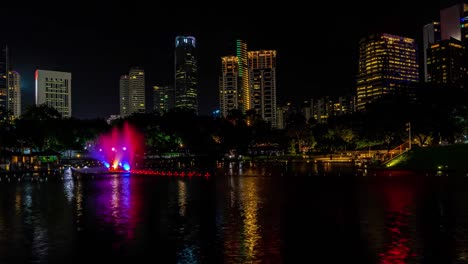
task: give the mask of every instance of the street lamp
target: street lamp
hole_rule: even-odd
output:
[[[408,131],[408,135],[409,149],[411,149],[411,125],[410,121],[406,123],[406,131]]]

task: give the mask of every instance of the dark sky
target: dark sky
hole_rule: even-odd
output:
[[[280,5],[264,4],[234,5],[228,10],[228,2],[209,7],[189,6],[158,6],[159,2],[152,2],[155,7],[146,5],[144,1],[131,1],[126,4],[81,2],[76,4],[47,4],[4,7],[0,10],[0,22],[3,26],[0,40],[10,46],[12,67],[22,75],[23,107],[34,103],[34,90],[33,73],[35,68],[72,72],[73,116],[80,118],[106,117],[112,114],[118,114],[118,89],[120,75],[126,74],[132,65],[144,66],[147,82],[147,97],[153,84],[173,84],[174,40],[177,35],[193,35],[197,38],[199,73],[199,106],[201,114],[207,114],[218,107],[218,78],[220,70],[220,56],[233,55],[235,51],[235,39],[240,38],[246,41],[250,50],[277,49],[277,90],[279,103],[291,100],[298,102],[313,97],[351,93],[354,89],[359,39],[371,33],[383,32],[415,38],[420,42],[424,24],[438,18],[439,8],[451,5],[454,1],[450,0],[428,1],[381,1],[376,6],[365,3],[328,1],[325,5],[308,1],[306,7],[301,3],[284,2]]]

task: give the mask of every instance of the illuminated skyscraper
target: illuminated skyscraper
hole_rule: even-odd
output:
[[[198,94],[197,63],[195,51],[196,45],[196,41],[195,37],[189,36],[177,36],[175,40],[175,107],[180,108],[185,108],[193,110],[198,115]]]
[[[239,109],[240,105],[239,104],[238,82],[239,78],[238,73],[238,58],[235,56],[226,56],[221,58],[222,72],[219,81],[219,89],[220,109],[221,115],[225,117],[228,115],[229,111],[235,109]]]
[[[119,91],[120,115],[121,117],[125,117],[129,115],[129,106],[130,108],[129,101],[129,79],[128,75],[123,75],[120,77],[119,86]]]
[[[129,73],[128,87],[129,87],[129,114],[138,113],[146,113],[145,102],[145,76],[143,68],[139,67],[131,67]]]
[[[174,108],[174,98],[175,94],[174,89],[168,86],[153,86],[153,110],[161,114],[163,114]]]
[[[465,56],[465,47],[463,47],[462,42],[453,38],[449,40],[443,40],[431,45],[428,51],[428,62],[427,60],[429,78],[431,83],[463,88],[464,83],[465,71],[465,64],[464,60]]]
[[[249,79],[248,62],[248,57],[247,44],[241,40],[236,40],[236,54],[238,61],[238,74],[239,78],[238,85],[238,90],[241,98],[239,102],[242,111],[244,114],[247,110],[252,109],[251,102],[251,97],[250,99],[251,93],[249,84],[250,78]]]
[[[248,51],[248,61],[250,85],[250,109],[254,109],[259,116],[264,120],[271,123],[272,128],[277,128],[277,121],[276,116],[277,112],[276,105],[276,50],[262,50],[258,51]]]
[[[3,108],[3,110],[8,110],[8,83],[9,85],[8,76],[9,78],[8,73],[10,71],[8,47],[5,45],[0,48],[0,112]]]
[[[56,109],[60,113],[62,117],[67,118],[72,116],[71,83],[71,73],[67,72],[52,71],[44,70],[35,70],[35,101],[36,105],[45,104]]]
[[[427,58],[428,48],[433,44],[441,40],[440,23],[438,22],[431,22],[433,23],[426,24],[423,28],[423,51],[424,59],[423,63],[424,65],[424,81],[426,82],[430,82],[429,78],[427,64]]]
[[[417,58],[417,45],[414,39],[397,36],[383,33],[384,34],[376,34],[360,40],[359,47],[359,56],[357,80],[357,110],[364,110],[367,104],[386,94],[409,94],[414,85],[418,82],[419,76]]]
[[[21,114],[21,92],[20,79],[20,75],[18,72],[14,71],[10,71],[8,81],[9,81],[8,92],[8,107],[9,111],[13,114],[14,118],[19,118]]]

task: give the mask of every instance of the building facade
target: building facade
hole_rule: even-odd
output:
[[[39,70],[39,69],[35,71],[35,101],[36,105],[45,104],[56,109],[62,116],[64,118],[68,118],[72,116],[72,103],[71,99],[72,95],[71,90],[71,83],[72,77],[71,73],[67,72],[52,71],[46,70]]]
[[[441,39],[444,40],[449,40],[453,38],[457,40],[462,41],[465,39],[466,29],[462,27],[465,19],[464,19],[468,12],[468,4],[460,3],[454,5],[440,10],[440,17]],[[461,34],[463,30],[463,35]]]
[[[129,115],[130,102],[129,93],[129,76],[127,75],[123,75],[120,77],[119,86],[119,95],[120,115],[121,117],[125,117]]]
[[[250,80],[249,76],[248,59],[248,53],[247,44],[239,38],[236,42],[236,54],[238,62],[238,91],[240,98],[239,100],[240,108],[244,114],[246,111],[252,109],[251,102]]]
[[[3,110],[8,110],[8,87],[9,83],[8,79],[9,75],[8,72],[10,71],[8,47],[5,45],[0,48],[0,112],[3,108]]]
[[[359,44],[359,56],[357,80],[357,97],[356,108],[358,111],[365,110],[367,104],[372,102],[386,94],[411,94],[414,87],[419,80],[419,71],[417,57],[417,46],[414,39],[382,33],[383,34],[375,34],[362,39]]]
[[[128,88],[129,86],[129,114],[138,113],[146,113],[146,108],[145,99],[146,101],[145,92],[145,75],[144,71],[142,67],[131,67],[129,73]]]
[[[465,55],[465,48],[461,41],[452,38],[448,40],[442,40],[434,44],[432,44],[428,50],[428,57],[427,62],[429,79],[431,83],[439,85],[447,85],[447,86],[463,88],[464,87],[465,67],[466,62],[464,61]]]
[[[21,88],[20,75],[18,72],[14,71],[10,71],[9,74],[8,79],[9,83],[8,88],[8,108],[11,113],[12,113],[14,118],[19,118],[21,115]]]
[[[428,50],[432,44],[433,44],[441,40],[441,36],[440,23],[438,22],[431,22],[433,23],[426,24],[423,28],[423,50],[424,78],[424,82],[430,82],[429,76],[428,73],[427,61],[428,57]]]
[[[196,52],[196,39],[192,36],[177,36],[175,40],[175,107],[180,108],[185,108],[193,111],[198,115],[198,76]]]
[[[173,88],[169,86],[153,86],[153,111],[163,114],[174,108],[175,100],[175,92]]]
[[[276,114],[277,116],[276,97],[276,50],[262,50],[258,51],[248,51],[248,57],[250,96],[250,109],[254,109],[259,116],[264,120],[270,123],[273,128],[277,128],[277,121]]]
[[[220,110],[220,114],[225,117],[228,115],[231,110],[236,109],[240,109],[239,96],[238,87],[239,89],[239,70],[238,57],[234,56],[226,56],[221,58],[221,65],[222,70],[221,75],[219,79],[219,90]]]

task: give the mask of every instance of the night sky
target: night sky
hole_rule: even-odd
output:
[[[182,1],[176,6],[147,7],[145,2],[133,1],[125,5],[112,3],[46,4],[27,6],[1,7],[0,21],[3,26],[0,41],[8,44],[11,52],[11,65],[21,74],[23,108],[34,103],[34,86],[33,73],[36,68],[72,72],[72,98],[73,116],[80,118],[106,117],[119,111],[118,95],[120,75],[127,74],[131,66],[143,66],[146,74],[147,88],[147,98],[150,93],[150,86],[157,85],[174,84],[174,40],[177,35],[193,35],[197,38],[199,77],[199,102],[200,114],[205,115],[218,107],[218,80],[220,69],[220,56],[235,55],[235,39],[240,38],[247,42],[249,50],[274,49],[278,50],[277,63],[277,91],[279,104],[290,100],[297,102],[325,95],[343,95],[353,93],[357,64],[358,40],[371,33],[383,32],[415,38],[421,44],[423,24],[438,19],[439,9],[453,4],[453,0],[427,1],[411,1],[383,1],[374,6],[364,3],[330,1],[326,4],[307,3],[316,6],[312,8],[297,4],[290,6],[272,6],[268,4],[242,5],[231,2],[205,8],[192,4],[183,8]],[[156,6],[162,2],[153,2]]]

